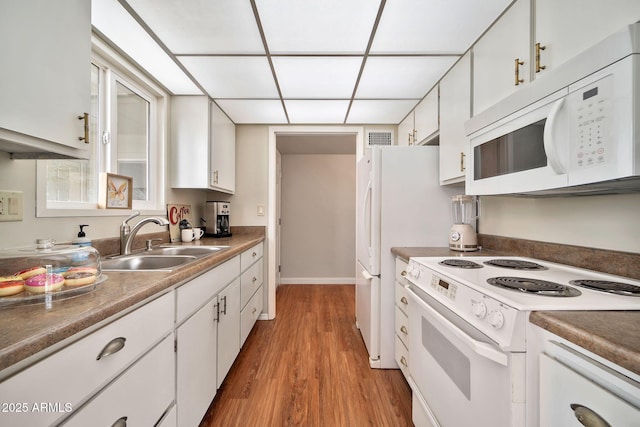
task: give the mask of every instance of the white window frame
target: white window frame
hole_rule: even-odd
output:
[[[128,87],[135,85],[135,92],[147,100],[156,99],[150,105],[148,168],[149,166],[148,201],[133,200],[132,210],[114,209],[99,209],[95,203],[79,203],[53,202],[48,205],[46,188],[47,170],[46,160],[38,160],[36,167],[36,217],[84,217],[107,216],[124,216],[140,210],[143,215],[156,215],[166,213],[165,197],[166,179],[166,160],[165,156],[168,120],[167,106],[169,101],[169,94],[152,80],[98,37],[92,35],[92,61],[101,67],[100,94],[105,97],[105,77],[111,81],[111,87],[115,90],[114,80]],[[116,137],[112,135],[110,144],[105,145],[102,141],[102,130],[112,128],[107,124],[112,114],[113,105],[101,110],[99,122],[105,124],[99,127],[100,141],[92,142],[98,150],[92,160],[98,172],[115,172],[117,160],[111,156],[109,152],[115,152],[117,145]]]

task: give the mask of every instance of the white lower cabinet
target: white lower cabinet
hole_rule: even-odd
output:
[[[169,335],[159,344],[139,360],[121,376],[79,410],[63,425],[71,427],[100,426],[153,426],[162,418],[166,410],[173,404],[175,387],[174,378],[174,358],[173,335]]]
[[[178,426],[197,426],[206,412],[217,390],[216,374],[217,370],[217,338],[218,300],[215,296],[211,301],[199,310],[176,330],[176,336],[178,349],[176,357],[177,397],[176,401]]]
[[[34,365],[0,383],[0,402],[11,402],[24,404],[25,412],[0,413],[0,425],[7,427],[12,426],[48,426],[66,417],[99,392],[104,391],[109,384],[137,361],[152,347],[173,331],[174,323],[174,293],[170,292],[99,329],[57,352],[45,358]],[[44,410],[37,410],[43,405],[56,405],[53,409],[49,406]]]
[[[230,368],[239,353],[240,347],[240,280],[238,277],[218,295],[219,312],[218,323],[218,338],[217,361],[218,370],[217,373],[217,386],[220,387]]]
[[[396,334],[395,341],[395,358],[405,378],[409,379],[409,331],[408,327],[409,301],[405,287],[408,282],[405,277],[406,273],[407,262],[399,258],[396,258],[395,285],[395,330]]]
[[[243,345],[256,322],[263,309],[263,286],[260,286],[241,312],[241,330],[240,345]]]

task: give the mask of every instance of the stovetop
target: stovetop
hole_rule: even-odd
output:
[[[408,270],[410,280],[419,286],[429,294],[442,294],[440,287],[432,285],[434,275],[446,282],[456,283],[456,287],[465,286],[518,310],[640,310],[640,281],[536,259],[521,257],[481,257],[425,257],[411,258]],[[612,282],[621,283],[623,288],[618,292]],[[594,283],[607,291],[593,289]],[[522,263],[522,269],[511,268]],[[553,296],[557,287],[559,295]]]

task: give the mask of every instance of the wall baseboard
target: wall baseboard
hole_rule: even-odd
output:
[[[349,284],[355,284],[355,277],[331,277],[309,278],[305,277],[299,278],[291,277],[293,278],[288,278],[280,277],[280,284],[285,285],[307,285],[311,284],[326,285]]]

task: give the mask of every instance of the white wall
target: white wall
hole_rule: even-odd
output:
[[[282,183],[281,192],[282,200],[281,279],[282,283],[352,283],[355,263],[355,155],[282,154]]]
[[[640,253],[640,194],[616,195],[546,198],[481,197],[481,213],[479,229],[481,233],[540,241],[636,253]]]

